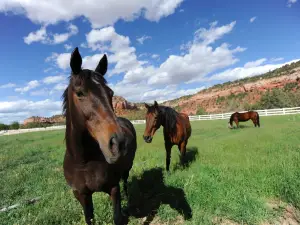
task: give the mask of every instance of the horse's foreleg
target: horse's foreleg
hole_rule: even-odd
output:
[[[172,144],[169,142],[165,142],[166,156],[166,170],[169,171],[169,168],[171,156],[171,152]]]
[[[125,171],[122,177],[124,183],[123,184],[123,188],[126,196],[128,199],[128,187],[127,186],[128,182],[127,182],[129,175],[129,171]]]
[[[91,225],[94,217],[94,215],[93,211],[94,211],[93,207],[92,194],[82,194],[77,191],[73,191],[74,195],[76,198],[80,203],[82,205],[85,217],[85,220],[88,225]]]
[[[122,225],[127,224],[126,222],[126,218],[122,215],[121,208],[121,199],[120,188],[119,183],[118,185],[112,188],[110,192],[110,194],[113,206],[113,216],[115,225]]]
[[[179,146],[178,145],[181,155],[180,154],[180,159],[182,166],[184,163],[184,157],[186,153],[186,149],[187,141],[184,141],[180,143]]]

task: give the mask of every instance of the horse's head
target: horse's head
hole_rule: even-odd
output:
[[[124,143],[124,136],[121,128],[117,122],[113,109],[112,103],[113,91],[106,85],[106,81],[104,77],[105,73],[106,73],[108,64],[106,55],[103,56],[95,70],[95,71],[81,68],[82,64],[82,58],[77,48],[76,47],[71,56],[70,65],[72,73],[67,90],[67,95],[69,111],[72,119],[71,121],[71,125],[76,132],[82,133],[87,131],[94,139],[98,144],[107,162],[110,164],[116,163],[120,157],[126,153],[123,147]]]
[[[159,107],[157,102],[155,100],[154,105],[150,106],[149,105],[145,103],[145,106],[147,110],[146,117],[146,126],[143,137],[146,143],[151,143],[154,135],[156,131],[161,125],[161,116]]]
[[[231,123],[229,121],[228,123],[228,128],[233,129],[233,127]]]

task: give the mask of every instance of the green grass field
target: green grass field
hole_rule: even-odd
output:
[[[283,212],[283,208],[272,210],[268,203],[280,200],[300,209],[300,115],[293,116],[261,117],[261,129],[254,128],[251,122],[243,123],[243,128],[231,130],[227,128],[227,121],[198,121],[192,123],[192,136],[188,145],[187,159],[191,162],[183,168],[179,164],[179,153],[176,146],[172,148],[171,171],[170,175],[165,172],[165,153],[161,128],[149,145],[142,140],[144,125],[136,125],[138,137],[138,147],[134,165],[129,177],[129,205],[133,212],[139,210],[139,217],[148,215],[153,224],[209,224],[218,223],[220,217],[241,224],[258,224],[278,218]],[[0,137],[0,207],[12,205],[39,196],[43,196],[41,200],[34,204],[21,206],[6,212],[0,212],[0,223],[4,225],[17,224],[53,224],[57,225],[84,224],[84,220],[81,206],[75,199],[63,176],[62,165],[65,147],[63,140],[64,131],[43,132]],[[94,193],[95,218],[98,224],[112,224],[112,208],[108,195],[101,193]],[[129,224],[143,224],[143,218],[137,218],[131,215]],[[192,210],[192,219],[187,219],[189,210]],[[123,193],[123,206],[128,203]]]

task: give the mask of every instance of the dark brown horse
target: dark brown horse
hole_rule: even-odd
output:
[[[249,111],[247,112],[242,113],[236,112],[231,115],[228,125],[229,123],[229,128],[233,128],[233,122],[235,122],[238,129],[239,125],[239,122],[245,122],[251,119],[255,127],[260,127],[259,113],[253,111]]]
[[[114,223],[119,225],[126,223],[126,217],[121,214],[121,200],[119,182],[123,178],[125,192],[127,195],[127,179],[134,160],[136,149],[136,133],[134,128],[130,121],[116,116],[113,110],[112,103],[113,92],[106,84],[105,78],[103,77],[107,70],[107,59],[105,54],[94,71],[81,68],[82,62],[81,55],[76,47],[71,56],[70,65],[72,72],[68,86],[63,95],[63,107],[66,118],[66,130],[65,134],[66,146],[66,151],[63,165],[64,169],[64,175],[68,184],[70,185],[76,198],[82,206],[87,224],[91,224],[94,217],[92,195],[95,192],[104,192],[109,194],[111,198],[113,206],[113,212]]]
[[[146,120],[146,126],[145,131],[143,137],[146,143],[151,143],[154,135],[156,131],[162,126],[163,126],[164,139],[165,143],[166,155],[166,170],[169,171],[170,160],[171,156],[171,149],[173,145],[177,145],[179,149],[181,156],[181,162],[183,162],[183,158],[186,152],[186,147],[188,140],[191,135],[191,126],[189,121],[189,117],[185,114],[176,112],[175,110],[169,107],[163,106],[159,106],[157,102],[155,101],[153,106],[145,105],[147,109]]]

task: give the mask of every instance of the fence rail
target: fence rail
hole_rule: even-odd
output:
[[[295,107],[291,108],[282,108],[274,109],[254,110],[259,113],[260,116],[272,116],[285,115],[300,114],[300,107]],[[25,133],[30,132],[43,131],[56,130],[65,129],[64,125],[60,126],[53,126],[44,128],[40,128],[22,129],[14,130],[0,131],[0,136],[3,135],[7,135]],[[199,115],[189,116],[190,121],[209,120],[214,120],[229,119],[231,115],[234,112],[228,112],[230,113],[215,114],[203,115]],[[147,122],[144,120],[132,120],[131,122],[134,124],[144,124]],[[247,112],[245,111],[239,111],[242,112]]]

